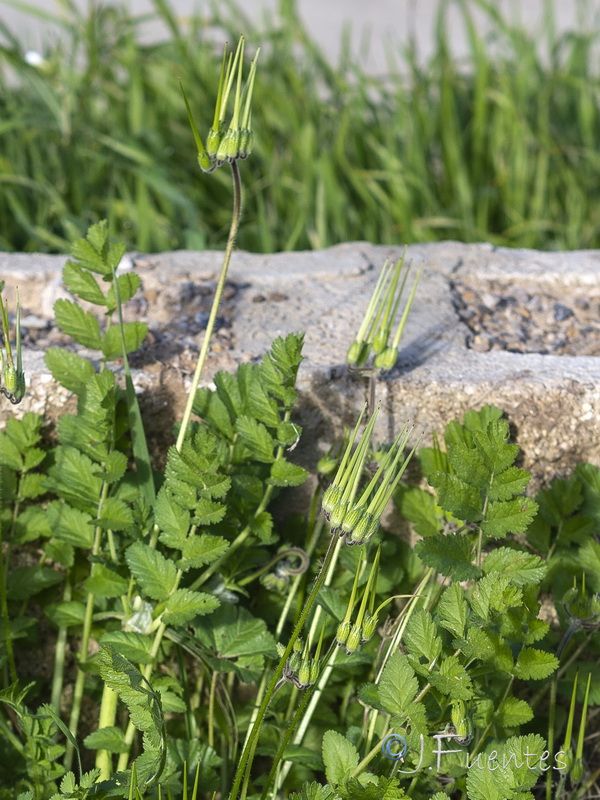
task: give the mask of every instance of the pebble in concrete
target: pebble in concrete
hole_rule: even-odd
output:
[[[379,437],[387,438],[408,419],[428,436],[468,410],[491,402],[505,410],[524,453],[523,465],[533,473],[535,486],[569,472],[578,461],[600,462],[600,361],[592,355],[555,355],[550,346],[546,353],[496,349],[500,316],[477,334],[472,317],[483,320],[482,304],[491,313],[510,295],[523,321],[536,314],[540,296],[547,298],[548,324],[573,325],[582,309],[586,314],[588,352],[598,352],[600,337],[596,312],[600,303],[600,251],[548,253],[447,242],[409,246],[406,260],[425,267],[396,368],[378,381],[378,395],[384,406]],[[399,259],[403,249],[358,242],[340,245],[323,251],[261,255],[238,252],[233,257],[221,316],[206,374],[207,383],[217,369],[233,370],[240,362],[260,358],[275,337],[295,331],[305,331],[305,359],[300,370],[298,419],[306,431],[295,455],[309,466],[345,425],[352,424],[365,399],[365,380],[347,371],[344,359],[385,258]],[[145,293],[128,304],[128,317],[148,320],[151,335],[134,361],[136,383],[150,427],[170,437],[170,424],[180,415],[220,266],[220,253],[183,251],[156,255],[130,255],[127,265],[141,274]],[[50,322],[54,300],[67,295],[59,282],[64,257],[4,253],[0,258],[0,275],[10,287],[19,286],[25,318],[30,322],[24,360],[28,384],[28,396],[16,410],[7,403],[0,404],[0,425],[11,414],[34,410],[54,420],[63,409],[74,410],[74,399],[53,381],[43,363],[43,348],[70,344]],[[462,294],[478,299],[474,307],[457,297],[457,286]],[[535,336],[545,338],[539,321]]]

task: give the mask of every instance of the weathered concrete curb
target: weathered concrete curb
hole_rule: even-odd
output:
[[[388,435],[407,419],[427,433],[440,432],[448,421],[488,402],[505,409],[524,451],[524,465],[532,471],[537,482],[568,472],[581,459],[600,464],[600,358],[494,352],[478,353],[465,347],[467,331],[452,304],[448,283],[458,278],[464,283],[497,280],[509,286],[535,287],[562,297],[579,288],[594,298],[600,297],[600,251],[548,253],[446,242],[409,247],[407,259],[425,268],[415,305],[407,326],[399,365],[380,381],[379,395],[385,406],[380,434]],[[297,454],[305,462],[315,458],[313,443],[327,444],[339,431],[341,424],[351,424],[365,398],[365,381],[350,374],[343,361],[385,257],[398,259],[402,249],[354,242],[315,252],[256,255],[239,252],[233,256],[230,272],[232,290],[223,314],[230,326],[216,342],[206,379],[219,368],[233,369],[237,363],[263,355],[275,336],[305,330],[305,356],[300,375],[301,402],[298,414],[306,433]],[[175,324],[196,296],[210,293],[220,266],[220,253],[183,251],[130,258],[144,285],[144,300],[130,302],[130,315]],[[25,313],[51,319],[54,299],[65,294],[59,283],[64,257],[0,253],[0,276],[9,287],[19,285]],[[159,427],[166,428],[178,412],[193,359],[187,371],[180,360],[155,362],[149,350],[145,366],[136,372],[136,383]],[[29,394],[15,413],[34,410],[53,418],[69,399],[67,392],[55,384],[44,365],[42,351],[24,352]],[[16,410],[4,401],[0,406],[0,423]]]

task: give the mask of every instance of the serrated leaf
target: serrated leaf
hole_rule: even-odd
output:
[[[72,506],[88,511],[96,511],[102,484],[101,480],[94,476],[95,467],[90,458],[79,452],[76,448],[69,446],[61,446],[55,449],[55,464],[48,469],[47,488],[67,500]]]
[[[457,655],[451,655],[441,661],[438,668],[430,672],[429,679],[432,685],[439,691],[446,695],[453,700],[469,700],[473,695],[473,689],[471,679],[465,667],[461,664]]]
[[[102,504],[102,517],[94,519],[94,525],[96,525],[104,530],[120,531],[129,529],[133,523],[133,516],[131,510],[123,501],[113,497],[107,497]]]
[[[502,613],[508,608],[519,605],[522,601],[522,591],[511,584],[509,577],[501,574],[493,572],[479,580],[472,590],[470,600],[471,608],[483,621],[489,621],[493,615]]]
[[[495,716],[495,721],[503,727],[508,728],[518,727],[530,721],[534,716],[533,711],[529,704],[524,700],[509,696],[502,701],[498,707]]]
[[[519,678],[526,680],[541,680],[546,678],[554,672],[559,666],[559,660],[552,654],[544,651],[529,647],[524,647],[519,654],[514,669],[514,675]]]
[[[102,564],[97,563],[93,565],[92,574],[85,580],[84,585],[87,592],[102,597],[109,598],[127,594],[129,582],[113,570]]]
[[[229,542],[222,537],[206,533],[204,534],[191,536],[184,541],[181,547],[182,558],[178,563],[178,567],[184,571],[194,567],[199,567],[211,563],[222,556],[229,548]]]
[[[273,532],[273,522],[272,515],[266,511],[256,514],[250,519],[249,524],[252,532],[262,543],[270,543],[273,539],[272,530]]]
[[[457,441],[448,446],[448,460],[455,475],[462,481],[471,486],[479,488],[486,486],[490,480],[491,472],[490,468],[486,463],[483,453],[477,448],[467,446],[463,441]]]
[[[467,620],[467,615],[468,609],[463,590],[459,583],[453,583],[443,591],[437,609],[440,617],[439,622],[441,626],[448,630],[456,636],[460,638],[464,636]]]
[[[373,683],[367,683],[360,686],[357,695],[360,702],[377,710],[384,711],[383,705],[380,700],[379,691],[379,686]]]
[[[220,605],[218,600],[215,596],[205,593],[183,588],[184,589],[178,589],[171,594],[167,600],[163,619],[166,624],[177,625],[183,625],[194,617],[209,614],[216,610]]]
[[[257,461],[268,463],[272,463],[274,459],[273,451],[274,443],[265,426],[254,419],[246,415],[239,416],[235,423],[235,429],[241,441]]]
[[[97,350],[101,349],[101,335],[98,320],[89,312],[84,312],[82,308],[75,303],[65,299],[60,299],[55,302],[54,309],[56,322],[63,332],[85,347]]]
[[[404,714],[416,696],[418,689],[418,680],[405,655],[396,653],[389,660],[383,672],[377,688],[379,701],[382,707],[389,713],[399,715]]]
[[[401,486],[400,490],[395,493],[394,501],[403,517],[412,523],[416,532],[423,537],[437,536],[441,530],[441,526],[436,509],[437,505],[435,497],[431,493],[415,487],[407,487]]]
[[[122,357],[123,353],[123,348],[120,325],[113,325],[106,330],[101,340],[99,347],[107,359],[111,360]],[[146,323],[138,322],[125,322],[122,327],[125,344],[125,352],[129,353],[137,351],[141,346],[148,332],[148,327]]]
[[[46,566],[38,565],[33,566],[22,566],[13,568],[9,573],[6,582],[7,593],[10,600],[23,601],[48,588],[62,582],[63,576],[58,572]]]
[[[23,461],[20,450],[14,442],[10,440],[6,433],[1,432],[0,435],[0,465],[16,471],[21,471],[23,465]]]
[[[158,495],[154,508],[155,520],[161,531],[159,537],[162,542],[173,548],[182,547],[187,540],[187,536],[191,526],[190,513],[179,505],[172,494],[163,486]]]
[[[41,473],[28,473],[23,475],[22,476],[19,485],[19,495],[21,500],[28,499],[33,499],[39,496],[45,492],[45,475]]]
[[[488,495],[491,500],[506,500],[510,499],[515,495],[521,495],[525,490],[530,480],[531,474],[522,469],[512,466],[502,472],[494,475],[491,483],[488,489]]]
[[[127,458],[125,454],[117,450],[113,450],[108,455],[104,463],[103,469],[94,473],[96,477],[99,477],[103,482],[110,483],[117,483],[125,474],[127,466]]]
[[[270,477],[268,482],[273,485],[280,487],[291,487],[301,485],[306,479],[308,474],[306,470],[299,466],[291,463],[282,457],[276,460],[271,467]]]
[[[311,783],[305,782],[302,787],[299,794],[292,795],[290,800],[335,800],[335,793],[327,786],[322,786],[314,782]]]
[[[96,305],[105,306],[105,297],[96,280],[89,271],[85,271],[82,267],[71,261],[67,261],[62,273],[62,280],[65,287],[69,292],[77,296],[84,301],[90,302]]]
[[[44,612],[48,619],[58,627],[76,627],[83,624],[85,617],[85,607],[82,603],[74,601],[67,601],[59,603],[53,604],[45,606]]]
[[[134,272],[127,272],[118,276],[117,279],[121,303],[123,304],[130,300],[137,292],[141,285],[141,280],[138,274]],[[114,286],[114,282],[112,282],[106,297],[106,304],[109,311],[116,309],[117,305]]]
[[[109,726],[97,730],[87,736],[84,740],[85,747],[91,750],[105,750],[111,753],[124,753],[129,751],[129,746],[125,741],[124,732],[119,728],[115,726]]]
[[[498,572],[509,577],[513,583],[519,586],[539,583],[545,576],[547,569],[545,562],[539,557],[533,554],[506,547],[501,547],[488,554],[483,564],[483,570],[486,575],[494,572]]]
[[[456,581],[463,581],[475,579],[480,575],[480,569],[471,563],[473,556],[473,545],[468,536],[450,533],[443,536],[436,536],[428,537],[416,543],[414,550],[425,565],[435,568],[440,574],[450,577]]]
[[[81,392],[85,384],[95,373],[94,367],[88,360],[69,351],[61,348],[47,348],[45,355],[45,363],[54,379],[67,389],[77,394]]]
[[[478,522],[482,519],[483,503],[480,490],[467,484],[455,475],[435,471],[428,479],[430,484],[437,489],[437,501],[441,508],[450,513],[458,519],[467,522]]]
[[[358,753],[354,745],[338,732],[333,730],[329,730],[324,734],[322,744],[322,753],[326,776],[329,783],[338,784],[344,782],[358,765],[359,759]]]
[[[139,542],[135,542],[126,550],[126,560],[133,576],[148,597],[158,600],[164,600],[169,596],[175,585],[177,571],[174,563],[168,560],[161,554],[146,544]]]
[[[53,500],[47,507],[48,522],[55,536],[75,547],[88,550],[92,548],[94,535],[91,515],[72,507],[67,503]]]
[[[429,663],[433,662],[441,653],[442,643],[441,638],[438,636],[435,624],[430,613],[422,608],[418,608],[411,617],[406,630],[405,641],[407,647],[410,653],[420,659],[424,658]]]
[[[255,680],[261,673],[264,666],[264,655],[276,656],[275,641],[267,629],[266,623],[261,619],[255,618],[243,608],[223,605],[204,620],[202,626],[196,629],[196,639],[214,652],[214,657],[209,661],[218,672],[233,671],[245,682]]]
[[[484,535],[496,538],[503,538],[509,533],[515,534],[524,532],[535,516],[538,506],[531,498],[519,497],[512,500],[489,502],[485,521],[480,525]]]
[[[145,665],[153,662],[152,653],[152,646],[153,642],[152,637],[133,631],[128,631],[116,630],[103,633],[100,639],[100,643],[110,645],[125,658],[134,663]]]
[[[499,769],[496,760],[489,761],[491,755],[498,752],[490,745],[470,766],[467,775],[467,795],[470,800],[513,800],[514,792],[505,771]]]

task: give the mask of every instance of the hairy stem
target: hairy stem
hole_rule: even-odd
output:
[[[221,299],[227,276],[229,265],[240,223],[242,206],[242,192],[240,175],[237,162],[233,160],[231,164],[233,183],[233,209],[232,220],[219,279],[212,305],[200,352],[176,444],[177,450],[181,449],[192,412],[192,408],[208,352]]]
[[[255,721],[241,756],[236,772],[229,800],[237,800],[240,786],[245,775],[250,773],[254,753],[264,718],[269,705],[282,675],[285,664],[302,629],[312,607],[321,588],[336,548],[337,539],[332,535],[325,558],[306,603],[303,608],[297,623],[284,652],[277,666],[261,704]],[[245,792],[242,792],[242,800],[245,796]]]

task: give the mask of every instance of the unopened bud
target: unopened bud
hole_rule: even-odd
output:
[[[575,760],[571,768],[570,773],[570,779],[573,784],[579,783],[582,779],[584,774],[584,769],[583,760],[580,758]]]
[[[298,671],[298,680],[299,688],[305,688],[310,685],[310,678],[311,664],[310,659],[306,660],[303,660]]]
[[[250,155],[253,149],[254,141],[254,135],[251,129],[244,128],[240,130],[239,153],[239,158],[244,159]]]
[[[374,634],[378,624],[378,619],[376,616],[372,616],[369,612],[365,612],[362,629],[362,636],[361,643],[367,642],[371,639]]]
[[[2,383],[5,388],[10,394],[14,394],[16,392],[18,385],[18,377],[16,369],[8,363],[4,368],[2,376]]]
[[[346,654],[352,654],[359,648],[361,640],[361,628],[356,623],[352,627],[346,643]]]
[[[329,520],[332,531],[338,531],[342,537],[345,533],[340,529],[347,513],[349,504],[346,500],[342,502],[339,502],[335,505],[330,514]]]
[[[276,650],[280,658],[283,656],[286,648],[285,647],[282,643],[278,642],[276,644]]]
[[[398,358],[398,352],[396,348],[392,347],[386,347],[382,352],[377,355],[374,362],[374,366],[379,369],[390,370],[394,367]]]
[[[379,530],[379,520],[374,515],[364,511],[361,517],[351,533],[346,537],[346,544],[351,545],[360,545],[364,544],[372,538]]]
[[[355,340],[350,347],[346,356],[346,362],[351,366],[356,367],[360,367],[367,361],[369,354],[369,346],[368,342]]]
[[[334,484],[331,484],[325,491],[322,500],[322,510],[326,518],[329,519],[332,512],[339,502],[343,493],[342,489]]]
[[[339,647],[346,644],[351,630],[352,626],[350,622],[343,622],[338,625],[336,636],[336,641]]]
[[[213,172],[216,165],[210,157],[205,152],[198,155],[198,161],[199,165],[203,172],[208,173]]]
[[[212,128],[211,128],[207,136],[206,143],[206,151],[211,158],[211,159],[216,157],[220,144],[222,136],[221,132]]]
[[[390,333],[389,328],[384,329],[380,328],[375,335],[372,346],[374,351],[377,355],[381,353],[387,348],[388,341]]]

